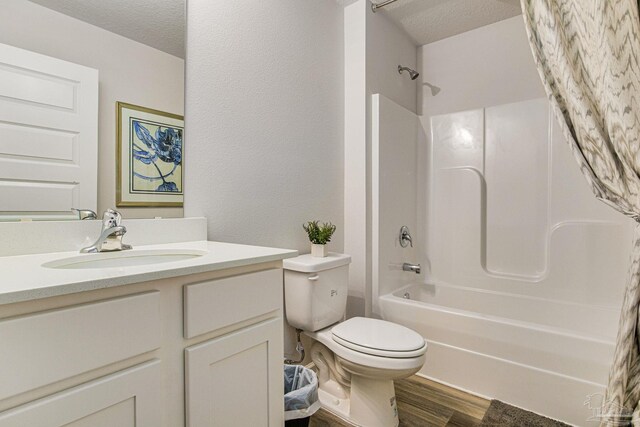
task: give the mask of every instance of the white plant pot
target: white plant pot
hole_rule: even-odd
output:
[[[311,247],[311,255],[314,257],[325,257],[329,254],[328,253],[327,245],[316,244],[312,244]]]

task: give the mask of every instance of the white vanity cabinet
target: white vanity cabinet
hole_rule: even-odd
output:
[[[283,348],[282,277],[281,260],[252,265],[3,305],[0,306],[0,427],[27,426],[75,426],[197,427],[242,425],[251,426],[283,426],[283,387],[282,360]]]
[[[268,313],[281,312],[282,304],[282,269],[272,269],[264,271],[204,282],[185,286],[185,337],[189,338],[253,319],[265,319],[251,324],[210,340],[188,347],[185,351],[186,383],[186,419],[188,427],[213,426],[243,426],[262,427],[282,425],[283,399],[282,343],[283,323],[281,316],[270,317]]]

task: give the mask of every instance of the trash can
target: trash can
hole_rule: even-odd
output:
[[[317,377],[314,371],[299,365],[284,365],[284,385],[285,427],[308,427],[310,416],[314,414],[320,407],[320,403],[318,397],[318,382]]]

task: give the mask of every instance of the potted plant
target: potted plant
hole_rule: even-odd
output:
[[[313,221],[310,221],[303,225],[303,229],[307,232],[309,239],[312,244],[311,249],[311,255],[315,257],[326,257],[328,253],[326,244],[330,242],[332,236],[336,230],[336,226],[331,223],[331,222],[319,224],[317,220]]]

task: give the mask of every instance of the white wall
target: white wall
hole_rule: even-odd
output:
[[[372,13],[369,0],[358,0],[345,7],[344,17],[345,51],[345,188],[345,252],[351,254],[350,282],[348,316],[368,314],[371,308],[372,253],[371,148],[371,130],[372,126],[371,107],[371,95],[379,93],[411,111],[416,112],[416,95],[417,81],[411,81],[407,75],[399,75],[397,69],[399,64],[416,69],[417,48],[406,34],[396,26],[382,12]]]
[[[344,40],[345,50],[344,79],[345,83],[344,112],[345,116],[344,129],[344,218],[345,224],[344,247],[345,253],[351,254],[352,260],[349,271],[348,317],[365,314],[365,294],[369,275],[370,257],[370,241],[368,233],[370,226],[367,203],[368,199],[368,191],[367,170],[368,166],[367,147],[368,122],[367,107],[367,60],[366,51],[367,39],[366,35],[367,25],[368,1],[360,0],[344,7]]]
[[[189,139],[185,184],[185,212],[187,216],[207,216],[210,239],[291,248],[309,253],[310,245],[301,225],[306,220],[332,221],[339,228],[329,248],[335,251],[343,250],[343,9],[333,0],[303,2],[292,0],[273,2],[258,1],[222,2],[190,0],[187,12],[187,105],[186,135]]]
[[[115,207],[115,178],[116,138],[115,105],[117,100],[177,114],[184,114],[184,60],[86,23],[24,0],[3,0],[0,4],[0,42],[100,70],[99,71],[98,199],[98,209],[102,211],[109,207]],[[124,218],[182,217],[182,208],[121,208]],[[186,163],[190,163],[189,142],[186,139]]]
[[[367,86],[369,94],[381,94],[410,111],[416,112],[417,106],[417,90],[420,79],[412,81],[406,72],[399,74],[397,69],[398,65],[402,65],[417,70],[417,47],[405,32],[388,19],[383,11],[373,13],[370,7],[370,3],[366,0],[367,21],[366,36]]]
[[[451,112],[460,111],[492,105],[497,105],[545,96],[533,59],[527,39],[522,17],[518,16],[506,20],[422,46],[419,53],[421,78],[423,82],[428,82],[441,88],[441,92],[433,97],[428,87],[419,90],[419,100],[420,107],[418,113],[426,117]]]

